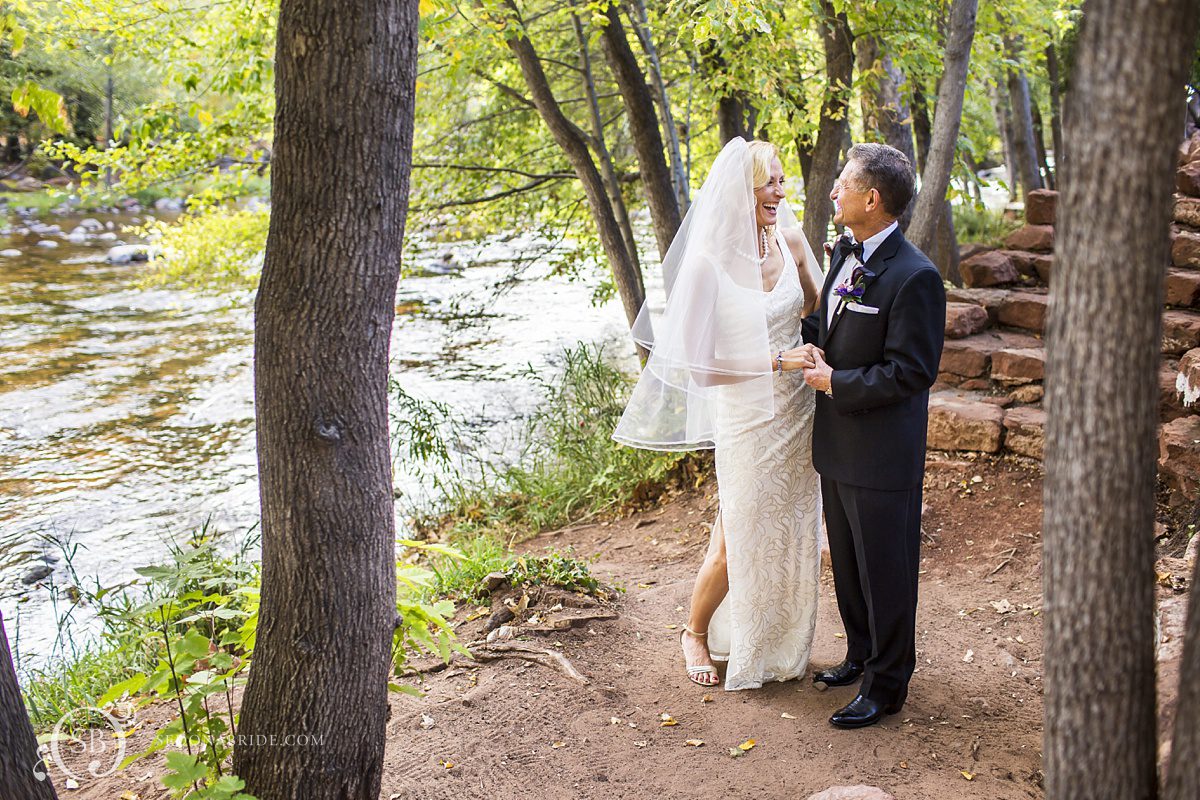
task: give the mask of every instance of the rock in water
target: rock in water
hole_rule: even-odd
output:
[[[141,244],[135,245],[122,245],[111,247],[107,255],[107,259],[110,263],[117,264],[148,261],[160,253],[160,249]]]
[[[40,564],[33,567],[26,572],[22,578],[22,583],[26,585],[30,585],[42,580],[52,574],[53,570],[49,565],[44,564]]]

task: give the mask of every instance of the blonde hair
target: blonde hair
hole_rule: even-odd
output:
[[[771,165],[773,160],[779,157],[778,148],[771,142],[759,140],[752,140],[748,144],[752,162],[752,175],[754,188],[758,189],[766,185],[770,177]]]

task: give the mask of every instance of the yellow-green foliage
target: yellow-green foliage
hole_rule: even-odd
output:
[[[174,223],[155,221],[130,232],[152,241],[158,250],[151,262],[151,271],[144,280],[145,285],[168,285],[205,290],[251,289],[257,286],[261,270],[261,260],[266,241],[270,212],[265,209],[243,210],[216,209],[202,213],[186,215]]]

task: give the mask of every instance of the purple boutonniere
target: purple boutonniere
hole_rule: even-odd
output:
[[[875,277],[874,273],[861,266],[855,268],[849,280],[842,283],[834,289],[834,294],[841,298],[841,305],[852,303],[861,303],[868,281]]]

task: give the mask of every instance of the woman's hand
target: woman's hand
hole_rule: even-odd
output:
[[[782,371],[792,371],[798,369],[814,369],[818,363],[817,354],[824,355],[822,350],[811,344],[806,345],[782,352],[781,359]]]

